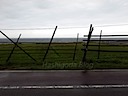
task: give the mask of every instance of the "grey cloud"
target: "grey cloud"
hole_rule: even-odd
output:
[[[1,26],[7,24],[9,26],[25,27],[40,26],[51,26],[55,25],[70,26],[83,26],[92,23],[98,24],[105,23],[118,23],[127,22],[128,20],[126,20],[126,19],[128,15],[127,8],[128,10],[128,1],[126,0],[0,0],[0,14],[1,12],[0,20],[3,22],[0,22]]]
[[[33,1],[34,6],[38,8],[39,9],[43,10],[48,9],[55,7],[56,7],[56,4],[52,1],[54,0],[33,0],[34,2]]]

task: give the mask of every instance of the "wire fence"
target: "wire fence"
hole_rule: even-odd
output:
[[[79,54],[82,54],[81,47],[82,49],[81,44],[82,46],[81,42],[78,42],[78,34],[75,42],[62,43],[56,42],[53,43],[53,38],[57,28],[57,25],[53,33],[52,38],[51,38],[49,43],[35,42],[19,42],[21,38],[20,39],[21,33],[19,36],[17,39],[18,40],[13,41],[13,39],[9,38],[4,32],[0,31],[10,42],[11,43],[4,42],[0,42],[0,61],[1,70],[4,66],[5,70],[8,66],[10,68],[11,65],[12,69],[20,67],[22,69],[32,66],[36,69],[40,69],[35,67],[36,66],[40,65],[41,68],[43,66],[41,69],[45,69],[45,68],[43,65],[47,65],[46,64],[49,66],[48,64],[52,64],[54,66],[54,70],[56,66],[54,65],[58,64],[62,64],[61,65],[58,66],[61,66],[66,63],[66,64],[73,63],[77,63],[82,60],[80,60],[82,55]],[[62,67],[57,68],[58,69]],[[48,68],[46,68],[46,69],[50,69]]]
[[[90,35],[84,35],[84,37],[87,37],[83,40],[85,43],[83,45],[84,48],[82,49],[84,52],[83,59],[82,63],[86,65],[90,64],[92,63],[96,65],[92,65],[90,66],[95,66],[95,68],[128,68],[127,66],[128,62],[128,35],[102,35],[102,31],[101,29],[100,35],[94,35],[88,34]]]
[[[20,39],[21,33],[19,36],[15,41],[6,35],[4,32],[0,31],[10,42],[10,43],[0,41],[0,69],[6,69],[10,68],[15,69],[15,68],[24,69],[70,69],[84,69],[84,65],[89,65],[90,68],[121,68],[121,66],[128,68],[128,35],[102,35],[102,31],[101,30],[100,35],[92,35],[93,29],[94,29],[91,24],[90,28],[89,33],[88,35],[84,35],[85,39],[83,41],[85,42],[79,42],[79,34],[77,34],[77,37],[74,42],[67,43],[65,42],[62,43],[58,42],[53,42],[55,33],[57,29],[57,25],[55,28],[52,36],[49,42],[20,42],[21,37]],[[50,63],[50,68],[49,66]]]
[[[42,43],[38,44],[34,43],[19,43],[21,44],[16,44],[19,46],[29,54],[29,56],[17,47],[14,50],[15,45],[11,44],[0,44],[0,66],[6,68],[11,66],[12,68],[12,69],[16,67],[16,68],[20,67],[22,69],[26,68],[27,70],[27,66],[37,66],[41,65],[41,67],[47,64],[49,67],[49,63],[50,64],[55,67],[54,68],[55,70],[56,68],[58,69],[62,67],[57,68],[56,64],[60,64],[59,66],[63,65],[64,64],[79,63],[79,61],[81,61],[82,54],[81,47],[82,44],[80,43],[78,43],[77,49],[75,49],[76,43],[52,43],[49,49],[49,51],[46,57],[45,56],[45,60],[43,59],[45,55],[49,44],[47,43]],[[34,69],[39,69],[41,68],[39,68],[34,67]],[[12,54],[12,49],[14,49],[13,52]],[[44,67],[40,69],[42,69],[44,68],[46,67]],[[46,68],[48,69],[50,69],[51,68]],[[29,57],[30,56],[32,57]],[[33,58],[35,59],[32,59]]]

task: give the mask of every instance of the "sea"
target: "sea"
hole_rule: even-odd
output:
[[[51,39],[52,38],[20,38],[18,42],[21,43],[49,43]],[[77,42],[77,38],[54,38],[52,41],[52,42],[57,43],[66,43]],[[102,38],[103,41],[117,41],[126,42],[124,41],[128,42],[128,38]],[[0,38],[0,43],[13,43],[8,39],[4,38]],[[78,38],[78,42],[83,42],[84,39],[86,42],[87,38]],[[98,38],[91,38],[92,41],[96,41],[100,39]],[[13,40],[15,43],[17,40],[17,38],[13,38],[10,40]]]
[[[52,38],[21,38],[21,40],[20,38],[18,42],[21,43],[49,43],[51,39]],[[53,38],[52,42],[61,43],[66,43],[75,42],[78,40],[75,38]],[[4,38],[0,38],[0,43],[10,43],[12,42],[8,39]],[[83,40],[83,38],[79,38],[78,41],[78,42],[82,42]],[[17,40],[17,38],[13,38],[10,40],[13,40],[15,43]]]

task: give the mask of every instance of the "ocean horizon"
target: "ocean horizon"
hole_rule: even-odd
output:
[[[19,43],[46,43],[50,42],[51,38],[20,38],[19,41]],[[53,38],[53,41],[51,42],[62,43],[67,43],[76,42],[77,40],[77,38]],[[112,41],[117,41],[115,40],[120,41],[128,41],[128,38],[104,38],[100,39],[102,40],[106,41],[104,40],[109,41],[109,40]],[[0,38],[0,43],[11,43],[11,41],[5,38]],[[83,42],[84,39],[86,42],[87,38],[78,38],[78,42]],[[99,40],[99,38],[91,38],[92,41]],[[12,39],[15,43],[17,40],[17,38],[12,38]]]
[[[20,38],[19,41],[19,43],[46,43],[50,42],[51,38]],[[56,42],[60,43],[67,42],[65,43],[72,42],[76,42],[77,39],[75,38],[53,38],[53,41],[51,42]],[[11,41],[5,38],[0,38],[0,43],[11,43]],[[83,38],[79,38],[78,41],[78,42],[82,42],[83,40]],[[15,43],[17,40],[17,38],[12,38],[12,39]]]

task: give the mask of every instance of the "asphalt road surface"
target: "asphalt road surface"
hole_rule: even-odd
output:
[[[84,72],[80,70],[81,71],[77,71],[73,70],[75,71],[0,71],[0,96],[127,96],[128,94],[128,70],[97,70]]]
[[[110,88],[108,89],[22,89],[18,90],[20,89],[10,90],[0,90],[0,96],[128,96],[128,90],[127,88],[123,88],[115,89],[117,88],[112,89],[114,88]]]

